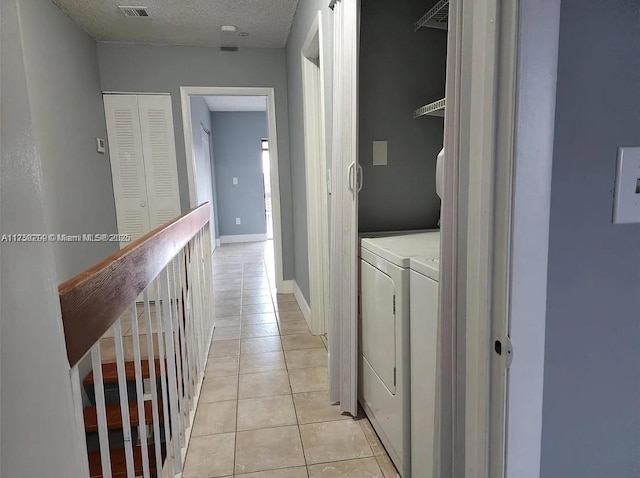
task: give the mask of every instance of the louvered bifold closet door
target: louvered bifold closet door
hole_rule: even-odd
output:
[[[333,171],[332,186],[330,269],[332,278],[330,288],[331,306],[330,310],[329,371],[330,382],[329,393],[331,402],[340,402],[340,410],[357,416],[358,412],[358,266],[358,195],[362,185],[361,169],[358,162],[358,60],[360,0],[338,0],[334,6],[333,127],[332,164]]]
[[[138,99],[139,116],[142,135],[142,144],[144,155],[144,167],[146,175],[147,194],[149,201],[149,218],[151,230],[162,225],[180,215],[180,204],[177,174],[176,154],[171,101],[170,95],[140,95]]]
[[[136,95],[104,95],[104,104],[115,201],[118,230],[119,234],[130,234],[132,242],[148,232],[150,227],[149,214],[146,207],[148,203],[141,128],[139,119],[138,100]],[[122,242],[121,247],[127,246],[128,242]]]

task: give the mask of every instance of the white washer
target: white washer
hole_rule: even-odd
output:
[[[413,477],[432,478],[436,476],[438,453],[437,433],[439,425],[437,418],[438,402],[436,391],[439,385],[438,365],[439,344],[439,256],[427,256],[410,259],[410,328],[411,370],[411,468]]]
[[[362,238],[360,250],[360,389],[359,394],[360,402],[399,472],[405,478],[410,477],[410,355],[409,344],[410,258],[419,256],[434,257],[439,256],[440,231],[433,231],[409,234]]]

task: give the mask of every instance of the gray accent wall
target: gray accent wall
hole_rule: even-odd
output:
[[[109,155],[96,152],[96,137],[106,139],[106,130],[95,42],[50,1],[24,0],[18,3],[23,31],[25,68],[35,139],[38,144],[41,161],[47,220],[47,232],[71,234],[90,233],[115,233],[117,229]],[[100,261],[120,248],[117,243],[95,242],[58,243],[53,246],[59,282],[65,280]]]
[[[327,161],[329,167],[331,159],[332,117],[332,58],[333,36],[333,12],[328,8],[329,2],[325,0],[305,0],[298,4],[286,48],[290,128],[290,141],[294,239],[293,250],[295,257],[295,279],[306,300],[310,304],[309,269],[307,225],[307,209],[304,146],[303,101],[301,50],[310,28],[320,10],[322,15],[322,33],[323,37],[321,67],[323,71],[325,98],[325,126]]]
[[[367,232],[435,228],[439,219],[440,201],[435,191],[435,169],[437,153],[443,148],[444,123],[442,118],[427,116],[414,119],[413,112],[416,108],[443,98],[445,89],[447,31],[425,28],[414,32],[414,24],[429,8],[425,2],[395,2],[391,8],[387,0],[368,0],[362,2],[360,45],[359,118],[359,161],[363,171],[363,188],[359,197],[359,227],[361,232]],[[388,166],[373,166],[372,141],[388,141]]]
[[[196,179],[198,186],[198,191],[203,193],[203,199],[210,201],[212,207],[211,211],[212,237],[214,239],[219,237],[219,232],[217,206],[215,184],[215,171],[213,163],[213,154],[212,139],[210,134],[210,143],[209,151],[203,151],[202,130],[204,128],[211,133],[211,113],[203,97],[190,97],[192,136],[192,144],[193,152],[196,162]]]
[[[211,112],[212,138],[216,176],[216,190],[218,205],[220,236],[253,235],[266,233],[264,182],[262,160],[261,140],[268,137],[267,116],[266,112]],[[235,218],[241,218],[241,225],[236,225]],[[238,178],[238,185],[233,184],[233,177]]]
[[[563,0],[561,7],[555,137],[552,181],[543,408],[541,478],[587,477],[638,478],[640,470],[640,224],[612,225],[612,215],[617,146],[640,146],[640,11],[634,2]]]
[[[284,49],[260,49],[242,48],[237,52],[224,52],[214,48],[178,46],[140,45],[108,43],[98,43],[98,57],[102,90],[114,91],[171,93],[176,141],[178,176],[182,209],[189,209],[189,199],[182,120],[180,86],[225,87],[273,87],[275,91],[278,150],[282,230],[283,274],[285,280],[294,278],[293,240],[294,236],[289,151],[289,136],[287,94],[286,61]]]
[[[82,429],[77,422],[70,385],[70,370],[66,355],[57,286],[59,279],[55,266],[53,246],[49,243],[5,243],[0,244],[0,276],[2,299],[0,309],[0,450],[1,476],[6,477],[84,477],[84,462]],[[30,105],[35,99],[29,95],[24,44],[31,36],[39,37],[39,33],[31,30],[30,14],[50,15],[49,22],[56,23],[60,21],[50,2],[3,0],[0,4],[0,94],[2,101],[0,109],[1,175],[0,198],[1,234],[43,232],[47,227],[47,199],[43,174],[44,152],[39,151],[35,137]],[[46,38],[45,50],[59,37]]]

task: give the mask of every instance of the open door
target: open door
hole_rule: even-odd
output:
[[[358,55],[360,0],[336,0],[334,6],[333,125],[332,161],[333,181],[331,205],[330,296],[329,355],[330,400],[339,403],[342,411],[357,415],[358,391],[358,324],[357,320],[358,272],[358,194],[362,184],[362,177],[357,155],[358,107]]]

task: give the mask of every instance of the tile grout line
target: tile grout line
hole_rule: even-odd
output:
[[[289,368],[284,351],[284,346],[282,342],[282,332],[279,317],[279,312],[277,308],[277,289],[273,289],[276,291],[275,298],[272,292],[272,306],[276,315],[277,324],[279,333],[279,338],[284,362],[287,375],[287,380],[289,385],[289,389],[291,393],[291,399],[296,421],[296,425],[301,446],[302,455],[304,462],[305,471],[307,478],[309,478],[308,464],[307,462],[304,444],[302,437],[296,404],[295,403],[293,391],[289,372]]]
[[[236,418],[235,425],[234,444],[233,467],[233,474],[235,477],[236,471],[237,459],[238,437],[239,404],[240,398],[239,390],[240,386],[240,365],[242,350],[241,351],[242,341],[242,313],[244,301],[244,286],[245,274],[244,247],[243,247],[242,270],[242,275],[240,287],[240,308],[239,312],[240,316],[239,327],[239,348],[237,376],[236,405]]]

